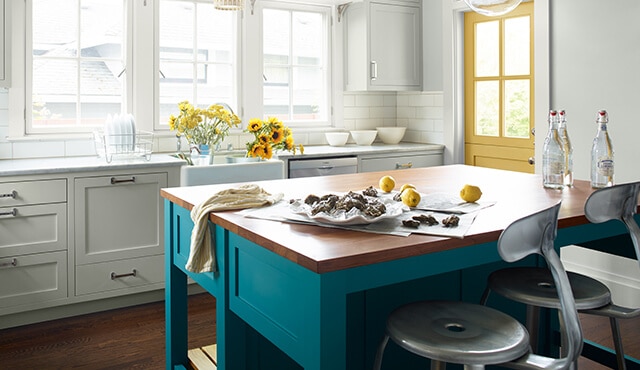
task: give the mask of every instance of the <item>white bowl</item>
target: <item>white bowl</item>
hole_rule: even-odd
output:
[[[332,146],[343,146],[346,144],[349,137],[349,133],[347,132],[326,132],[325,135],[327,142]]]
[[[402,139],[405,133],[406,127],[377,127],[376,129],[379,136],[383,143],[388,144],[398,144]]]
[[[356,143],[357,145],[366,146],[371,145],[375,139],[378,131],[372,130],[353,130],[355,131],[350,131],[351,135]]]

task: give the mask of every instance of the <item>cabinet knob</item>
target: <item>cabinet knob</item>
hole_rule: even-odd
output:
[[[0,263],[0,268],[9,267],[13,267],[17,266],[17,260],[16,258],[12,258],[11,261],[7,262],[4,262]]]
[[[15,199],[16,198],[18,194],[16,190],[14,190],[9,193],[1,194],[0,193],[0,198],[11,198]]]
[[[528,162],[530,165],[534,165],[535,163],[535,159],[534,157],[530,157],[528,158]]]
[[[17,208],[14,208],[10,210],[12,211],[4,212],[0,212],[0,216],[16,216],[18,211],[17,212]]]

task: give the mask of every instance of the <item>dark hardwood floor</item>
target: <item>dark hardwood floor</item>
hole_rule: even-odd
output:
[[[164,356],[164,302],[159,302],[122,309],[114,310],[14,328],[0,330],[0,369],[163,369],[165,365]],[[215,342],[215,300],[207,294],[200,294],[189,297],[189,349],[205,346]],[[608,322],[606,318],[583,316],[582,322],[585,337],[607,346],[611,346]],[[626,353],[640,359],[640,318],[621,322]],[[581,358],[580,369],[585,370],[605,369],[607,368]]]

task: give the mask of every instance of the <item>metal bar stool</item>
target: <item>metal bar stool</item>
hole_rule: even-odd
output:
[[[480,303],[485,304],[491,291],[513,300],[527,305],[527,327],[534,352],[537,341],[539,324],[539,311],[541,307],[558,309],[562,306],[558,300],[553,280],[547,269],[543,268],[506,268],[494,272],[489,276],[487,288]],[[640,316],[640,308],[633,309],[619,306],[612,303],[609,289],[599,281],[584,275],[570,272],[567,273],[577,307],[580,312],[609,317],[616,354],[618,369],[626,369],[623,346],[619,329],[618,320]],[[634,182],[600,189],[592,193],[585,204],[585,215],[591,223],[600,223],[612,220],[619,220],[625,224],[633,242],[637,258],[640,260],[640,228],[634,219],[637,207],[640,182]]]
[[[518,369],[563,369],[571,367],[579,356],[582,346],[582,334],[576,309],[566,273],[554,248],[560,202],[554,206],[515,221],[503,231],[498,241],[498,250],[502,259],[508,262],[514,262],[534,253],[542,255],[547,262],[558,292],[562,308],[564,326],[569,340],[565,357],[554,359],[533,354],[530,350],[528,333],[523,325],[509,315],[485,306],[461,302],[441,301],[426,301],[411,303],[400,307],[391,313],[387,319],[385,335],[377,350],[374,366],[374,370],[380,370],[384,351],[390,339],[406,350],[431,360],[431,369],[444,369],[447,362],[463,364],[466,369],[482,369],[486,365],[496,364]]]

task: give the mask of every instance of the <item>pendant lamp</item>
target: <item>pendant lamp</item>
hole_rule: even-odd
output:
[[[467,5],[474,11],[482,15],[489,16],[498,16],[503,15],[515,9],[523,0],[464,0]]]
[[[244,4],[244,0],[214,0],[214,7],[219,10],[239,11],[243,10]]]

